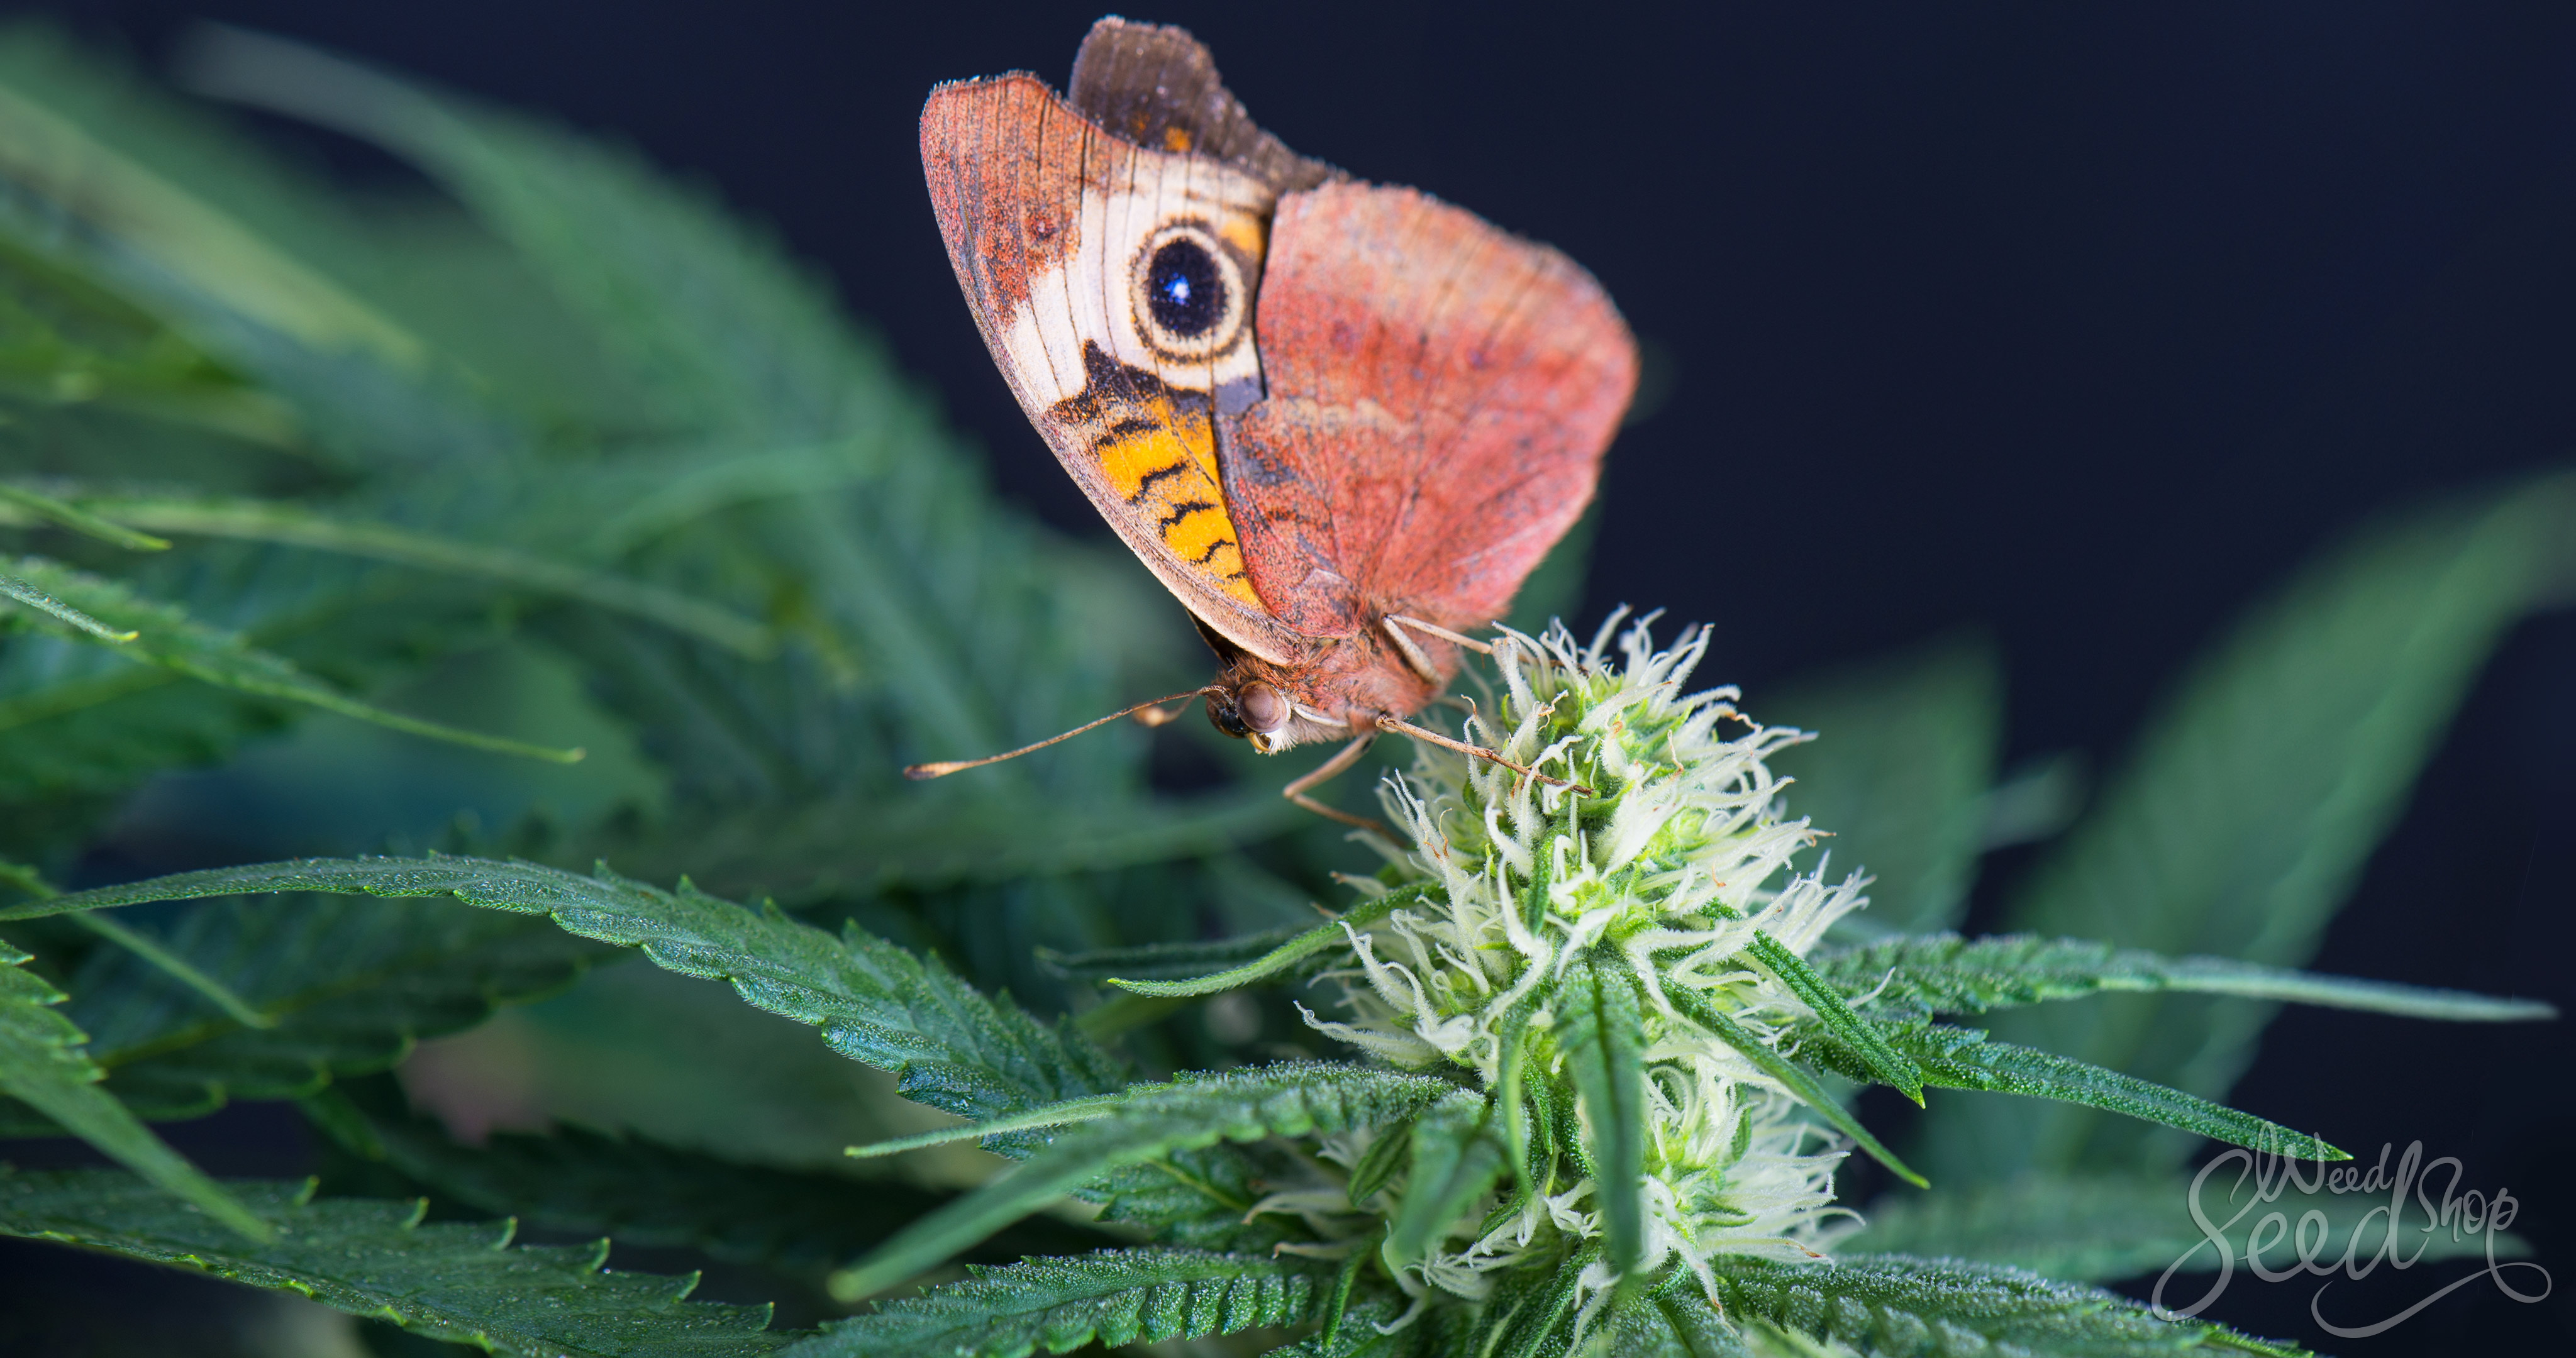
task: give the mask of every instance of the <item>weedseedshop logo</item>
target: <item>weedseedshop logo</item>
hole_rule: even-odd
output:
[[[2460,1190],[2466,1172],[2460,1160],[2446,1156],[2424,1164],[2421,1141],[2408,1145],[2391,1174],[2388,1145],[2365,1173],[2356,1163],[2331,1165],[2238,1148],[2206,1164],[2192,1180],[2189,1209],[2203,1239],[2163,1272],[2150,1299],[2157,1312],[2169,1318],[2196,1316],[2227,1290],[2239,1264],[2261,1281],[2281,1284],[2305,1276],[2325,1279],[2310,1300],[2311,1317],[2325,1332],[2344,1339],[2366,1338],[2394,1328],[2454,1291],[2486,1278],[2516,1302],[2537,1303],[2551,1294],[2552,1276],[2537,1263],[2497,1256],[2515,1251],[2513,1242],[2498,1243],[2521,1206],[2502,1185],[2491,1195],[2477,1189]],[[2328,1319],[2327,1296],[2339,1280],[2362,1281],[2384,1264],[2400,1272],[2427,1258],[2483,1257],[2487,1265],[2382,1318],[2358,1322],[2345,1308],[2362,1304],[2338,1297],[2339,1319]],[[2186,1306],[2167,1306],[2164,1293],[2175,1273],[2214,1268],[2218,1275],[2206,1292]],[[2232,1165],[2237,1172],[2222,1201],[2214,1203],[2211,1181]],[[2240,1235],[2231,1233],[2259,1209],[2268,1208]],[[2295,1199],[2286,1209],[2277,1205],[2286,1195]]]

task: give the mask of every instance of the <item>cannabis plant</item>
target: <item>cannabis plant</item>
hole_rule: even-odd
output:
[[[2471,1022],[2547,1017],[2545,1006],[2298,971],[2487,652],[2519,613],[2564,596],[2576,481],[2504,485],[2379,526],[2316,563],[2192,669],[2121,769],[2009,902],[2010,935],[1955,934],[1982,850],[2054,835],[2072,812],[2059,774],[1997,784],[1994,663],[1949,646],[1757,705],[1705,680],[1707,633],[1614,618],[1584,639],[1543,619],[1580,563],[1556,562],[1455,701],[1451,728],[1564,785],[1424,747],[1376,787],[1382,833],[1294,819],[1267,789],[1156,793],[1132,730],[928,788],[895,775],[917,753],[1006,747],[1074,724],[1190,663],[1138,572],[1001,508],[883,351],[757,235],[617,150],[264,38],[218,36],[185,66],[192,86],[365,137],[422,169],[437,200],[334,189],[38,31],[0,41],[1,522],[14,537],[1,656],[0,1135],[79,1138],[117,1166],[0,1172],[0,1231],[206,1272],[367,1318],[371,1345],[422,1335],[508,1354],[1020,1354],[1182,1339],[1294,1355],[2294,1351],[2099,1289],[2192,1248],[2181,1171],[2204,1141],[2323,1161],[2343,1150],[2220,1103],[2277,1001]],[[467,1139],[414,1047],[550,995],[617,1025],[628,1111],[704,1093],[804,1036],[706,1018],[694,1059],[669,1060],[646,1030],[705,997],[616,977],[703,978],[886,1078],[827,1107],[828,1158],[748,1116],[695,1139],[556,1126]],[[98,847],[212,766],[219,795],[316,807],[391,783],[495,810],[440,826],[316,812],[262,863],[141,876]],[[211,1179],[155,1131],[243,1100],[292,1104],[328,1150],[323,1175],[300,1183]],[[608,1270],[604,1237],[737,1266],[724,1302],[689,1300],[694,1278]],[[1902,1157],[1852,1111],[1873,1084],[1931,1110]],[[1840,1185],[1855,1151],[1906,1185],[1857,1210]]]

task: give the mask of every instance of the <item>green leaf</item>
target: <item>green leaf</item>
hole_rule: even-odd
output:
[[[293,441],[292,418],[272,396],[251,388],[146,309],[40,247],[42,243],[11,238],[7,214],[0,212],[0,396],[18,398],[32,414],[111,412],[145,417],[154,426],[210,430],[258,444],[281,445]],[[59,517],[50,521],[82,532],[85,524]]]
[[[863,427],[885,433],[887,402],[858,403],[853,396],[885,388],[882,354],[854,339],[830,305],[831,289],[793,268],[695,193],[675,189],[624,153],[461,101],[447,101],[310,48],[233,31],[203,45],[192,73],[199,88],[340,128],[414,159],[443,182],[514,248],[593,330],[647,407],[646,417],[674,430],[754,432],[769,438],[836,439]]]
[[[1413,1358],[1431,1351],[1446,1337],[1448,1312],[1436,1310],[1411,1325],[1395,1326],[1405,1310],[1400,1299],[1374,1295],[1353,1300],[1342,1313],[1342,1322],[1329,1337],[1321,1331],[1303,1340],[1268,1351],[1267,1358]],[[1380,1326],[1393,1327],[1391,1334]]]
[[[2329,976],[2220,958],[2171,958],[2094,941],[2006,935],[1967,940],[1947,933],[1879,940],[1859,947],[1820,949],[1808,959],[1820,975],[1860,1006],[1861,1014],[1883,1022],[1912,1023],[1940,1014],[1968,1014],[2112,991],[2175,991],[2243,996],[2422,1018],[2461,1021],[2530,1021],[2555,1017],[2555,1008],[2538,1001],[2491,998],[2470,993]]]
[[[102,1072],[81,1048],[87,1039],[78,1027],[53,1008],[64,995],[23,967],[31,956],[0,941],[0,1090],[38,1109],[53,1122],[139,1174],[153,1196],[168,1195],[183,1200],[228,1230],[262,1241],[268,1237],[269,1226],[153,1134],[132,1112],[97,1085]]]
[[[1217,1142],[1327,1134],[1407,1119],[1454,1087],[1437,1080],[1332,1063],[1298,1062],[1213,1074],[1192,1074],[1170,1086],[1133,1090],[1115,1116],[1069,1127],[1013,1171],[916,1223],[831,1281],[834,1296],[851,1300],[870,1295],[935,1264],[1008,1223],[1111,1170],[1159,1158],[1174,1150],[1208,1146]]]
[[[613,559],[682,532],[705,533],[715,515],[739,507],[839,495],[886,477],[895,461],[916,450],[906,436],[917,433],[880,418],[866,421],[860,430],[822,439],[799,439],[768,446],[747,446],[737,439],[692,442],[668,448],[633,450],[611,462],[584,467],[565,483],[575,500],[588,500],[592,510],[580,516],[579,554],[590,559]],[[879,371],[872,386],[892,386],[895,374]]]
[[[1640,1358],[1816,1358],[1791,1347],[1793,1343],[1814,1344],[1806,1335],[1780,1329],[1765,1322],[1721,1315],[1707,1304],[1667,1306],[1651,1293],[1614,1304],[1595,1331],[1593,1354]],[[1827,1349],[1827,1358],[1849,1358],[1852,1349]]]
[[[2095,938],[2170,955],[2201,954],[2285,967],[2305,961],[2377,842],[2402,811],[2409,790],[2479,670],[2513,620],[2543,598],[2576,535],[2576,480],[2557,474],[2376,526],[2302,569],[2185,674],[2086,819],[2032,873],[2006,915],[2014,930]],[[2222,1095],[2242,1069],[2271,1010],[2231,999],[2112,999],[2054,1014],[2003,1018],[1997,1032],[2206,1096]],[[2142,1160],[2178,1164],[2190,1144],[2068,1107],[2025,1118],[1995,1107],[1955,1107],[1926,1126],[1935,1178],[2003,1178],[2028,1169],[2135,1168]]]
[[[293,723],[314,709],[230,688],[188,681],[172,669],[134,662],[133,646],[110,648],[58,635],[26,634],[0,646],[0,807],[0,821],[26,826],[37,816],[74,836],[103,809],[102,802],[154,773],[177,766],[218,763],[252,737]],[[235,628],[262,653],[285,658],[308,683],[318,676],[337,693],[417,687],[428,669],[467,649],[488,651],[497,640],[494,627],[512,611],[497,591],[309,553],[208,543],[135,562],[125,583],[130,592],[168,602],[190,619]],[[468,689],[428,695],[441,706],[469,711],[496,706]],[[458,766],[457,774],[489,783],[501,774]],[[456,724],[477,725],[489,719],[477,714]],[[477,657],[461,673],[487,668]],[[41,841],[21,835],[22,850]]]
[[[873,1313],[828,1324],[823,1333],[786,1351],[798,1358],[908,1358],[1018,1358],[1035,1352],[1062,1353],[1095,1342],[1105,1347],[1201,1338],[1255,1327],[1291,1325],[1308,1317],[1317,1293],[1314,1264],[1287,1258],[1181,1250],[1130,1249],[992,1267],[970,1266],[968,1279],[932,1288],[919,1297],[882,1301]]]
[[[171,545],[165,540],[134,531],[76,506],[21,486],[0,482],[0,503],[14,506],[39,521],[48,523],[131,550],[156,551],[165,550]]]
[[[961,1116],[980,1119],[1122,1087],[1121,1066],[1064,1026],[1048,1029],[1019,1009],[989,1001],[940,966],[850,926],[839,938],[771,910],[753,911],[707,896],[685,882],[673,893],[606,874],[589,877],[529,864],[435,858],[299,861],[179,875],[0,910],[0,920],[147,901],[301,890],[392,896],[449,896],[487,908],[546,915],[577,936],[640,947],[657,964],[680,974],[726,981],[753,1006],[822,1028],[827,1043],[842,1054],[895,1073],[903,1096]],[[1257,1182],[1276,1171],[1256,1151],[1216,1148],[1178,1153],[1165,1165],[1113,1175],[1098,1190],[1106,1220],[1128,1221],[1182,1244],[1270,1243],[1277,1235],[1242,1218],[1263,1193]],[[1006,1139],[994,1150],[1023,1155],[1032,1141]]]
[[[1070,979],[1099,980],[1124,977],[1155,981],[1189,980],[1259,960],[1313,930],[1285,928],[1215,941],[1162,942],[1068,953],[1046,948],[1038,949],[1039,961],[1050,971]]]
[[[0,857],[0,886],[6,886],[27,895],[49,899],[61,894],[32,867]]]
[[[2005,1183],[1882,1198],[1870,1206],[1859,1244],[1875,1252],[1951,1257],[2030,1270],[2051,1277],[2088,1281],[2155,1275],[2181,1262],[2183,1272],[2206,1272],[2218,1266],[2212,1246],[2189,1214],[2194,1183],[2182,1175],[2112,1175],[2062,1176],[2041,1174]],[[2387,1243],[2386,1228],[2388,1193],[2300,1192],[2276,1172],[2273,1183],[2279,1194],[2241,1217],[2238,1211],[2259,1198],[2259,1185],[2216,1174],[2202,1189],[2203,1212],[2230,1242],[2232,1257],[2243,1263],[2249,1236],[2266,1213],[2279,1212],[2287,1225],[2316,1212],[2327,1231],[2314,1258],[2342,1260],[2356,1230],[2363,1232],[2352,1257],[2367,1260]],[[2488,1239],[2405,1223],[2392,1257],[2431,1260],[2484,1254]],[[2529,1247],[2512,1236],[2495,1241],[2497,1258],[2526,1255]],[[2267,1266],[2279,1266],[2288,1247],[2276,1244],[2266,1256]]]
[[[0,596],[51,617],[75,632],[93,639],[119,645],[134,641],[138,634],[135,630],[113,628],[84,612],[53,597],[28,581],[0,573]]]
[[[797,277],[698,196],[673,190],[624,154],[460,100],[446,100],[313,48],[228,30],[200,45],[189,75],[196,89],[338,128],[408,156],[438,178],[525,257],[607,340],[657,417],[675,426],[716,427],[732,423],[809,424],[834,413],[833,369],[849,343],[821,288]]]
[[[974,787],[968,800],[872,790],[788,804],[765,802],[691,818],[685,842],[634,845],[647,861],[664,856],[713,882],[753,883],[784,901],[804,902],[897,884],[927,887],[1018,882],[1031,877],[1106,870],[1213,854],[1277,833],[1287,803],[1273,792],[1218,794],[1157,802],[1106,795],[1097,804],[1065,806],[1025,787]],[[986,769],[942,781],[959,784]],[[894,765],[879,770],[891,781]]]
[[[79,207],[77,217],[233,311],[314,348],[354,347],[401,366],[416,366],[424,356],[420,339],[275,237],[269,228],[297,207],[270,199],[270,221],[245,219],[246,200],[277,187],[273,177],[249,173],[241,158],[216,153],[215,136],[162,118],[52,35],[21,27],[0,44],[0,170],[38,197]],[[308,216],[329,221],[340,214],[315,211]]]
[[[1505,1150],[1499,1136],[1496,1104],[1490,1099],[1459,1093],[1435,1104],[1414,1122],[1410,1138],[1411,1153],[1403,1196],[1390,1220],[1385,1245],[1386,1258],[1395,1268],[1413,1264],[1438,1245],[1506,1173]]]
[[[1924,1077],[1910,1057],[1887,1042],[1879,1027],[1856,1016],[1840,994],[1813,971],[1808,963],[1767,934],[1757,934],[1745,953],[1762,964],[1814,1012],[1820,1024],[1858,1058],[1868,1077],[1891,1085],[1920,1105]]]
[[[1503,1014],[1495,1026],[1499,1058],[1497,1072],[1489,1087],[1501,1114],[1500,1132],[1515,1192],[1525,1196],[1540,1186],[1546,1164],[1557,1152],[1548,1130],[1539,1126],[1550,1088],[1548,1080],[1530,1081],[1530,1065],[1535,1056],[1529,1030],[1538,1009],[1538,996],[1534,993]]]
[[[854,1159],[878,1158],[970,1139],[996,1139],[1016,1133],[1069,1126],[1115,1115],[1129,1095],[1146,1086],[1135,1086],[1126,1091],[1066,1101],[1000,1117],[847,1148],[846,1153]]]
[[[1877,1252],[1960,1259],[2027,1270],[2046,1276],[2077,1281],[2108,1281],[2162,1270],[2203,1240],[2188,1217],[2189,1181],[2164,1174],[2073,1178],[2044,1174],[2010,1182],[1887,1197],[1871,1203],[1855,1247]],[[2198,1262],[2214,1263],[2205,1250]]]
[[[584,424],[632,433],[633,396],[608,390],[536,280],[449,205],[411,193],[350,195],[287,166],[191,107],[184,108],[44,32],[19,30],[0,46],[0,84],[26,101],[46,162],[23,179],[24,219],[0,225],[151,314],[167,317],[199,348],[266,387],[257,401],[210,401],[226,393],[212,382],[138,384],[115,370],[100,377],[101,396],[133,410],[359,468],[424,467],[526,446],[539,430],[556,442]]]
[[[196,622],[171,605],[144,600],[117,583],[30,556],[16,563],[35,588],[66,598],[84,614],[94,614],[126,630],[117,654],[204,682],[258,697],[297,703],[411,734],[495,752],[566,763],[580,760],[582,751],[552,749],[393,713],[346,696],[301,671],[282,658],[253,647],[236,634]],[[0,728],[54,715],[22,699],[0,702]],[[77,621],[54,630],[120,641],[114,632]]]
[[[1922,1061],[1928,1085],[2018,1094],[2095,1108],[2289,1158],[2347,1160],[2352,1157],[2320,1139],[2186,1093],[2061,1055],[1989,1040],[1982,1031],[1937,1025],[1895,1032],[1896,1041]],[[1865,1067],[1833,1038],[1810,1028],[1806,1048],[1826,1062],[1859,1079]]]
[[[1348,946],[1346,927],[1356,928],[1384,918],[1396,909],[1421,899],[1431,888],[1426,884],[1413,884],[1361,902],[1340,917],[1304,931],[1249,962],[1226,970],[1178,981],[1110,978],[1109,983],[1141,995],[1172,998],[1214,994],[1287,973],[1307,959],[1332,948]]]
[[[1167,1157],[1126,1165],[1072,1191],[1075,1199],[1103,1204],[1098,1221],[1124,1225],[1161,1244],[1233,1251],[1265,1249],[1305,1233],[1297,1219],[1253,1212],[1276,1184],[1312,1174],[1296,1152],[1282,1145],[1241,1145],[1232,1143],[1176,1152]]]
[[[2100,1289],[2058,1282],[2012,1269],[1875,1254],[1847,1255],[1815,1264],[1784,1264],[1723,1253],[1713,1259],[1717,1296],[1714,1307],[1689,1272],[1677,1270],[1650,1301],[1684,1334],[1723,1331],[1729,1321],[1756,1320],[1867,1352],[1922,1353],[1928,1337],[1961,1333],[2002,1349],[2079,1358],[2136,1358],[2196,1349],[2284,1356],[2302,1353],[2296,1347],[2255,1340],[2208,1322],[2159,1319],[2142,1304]]]
[[[121,948],[207,1000],[231,1020],[246,1027],[263,1029],[276,1027],[276,1019],[250,1005],[221,982],[169,948],[148,932],[130,927],[105,914],[89,912],[74,917],[78,924]]]
[[[1556,1009],[1555,1037],[1579,1101],[1584,1149],[1589,1157],[1609,1260],[1623,1273],[1632,1270],[1644,1252],[1646,1217],[1643,1188],[1648,1113],[1643,1058],[1643,1008],[1626,964],[1597,965],[1588,957],[1567,973]]]
[[[543,1135],[497,1131],[480,1146],[460,1146],[434,1120],[409,1112],[390,1080],[372,1080],[327,1090],[305,1101],[307,1115],[346,1150],[468,1206],[552,1231],[604,1233],[623,1243],[700,1248],[712,1257],[814,1278],[849,1260],[951,1196],[888,1179],[867,1179],[744,1163],[631,1134],[617,1135],[564,1124]],[[1010,1259],[1024,1253],[1077,1251],[1099,1243],[1097,1233],[1041,1216],[989,1243],[985,1258]]]
[[[459,910],[437,902],[371,902],[295,897],[257,902],[217,902],[179,913],[154,941],[157,947],[230,994],[266,1021],[251,1025],[150,959],[104,950],[93,952],[72,976],[70,1014],[91,1036],[91,1052],[108,1074],[108,1089],[140,1113],[161,1120],[214,1112],[230,1098],[272,1099],[309,1095],[336,1078],[386,1068],[408,1055],[418,1041],[477,1025],[502,1004],[524,1003],[562,990],[607,951],[537,921]]]
[[[147,933],[127,926],[106,915],[90,911],[74,917],[79,925],[148,963],[153,968],[197,993],[245,1027],[273,1028],[275,1020],[246,1003],[228,987]],[[31,896],[50,899],[61,893],[33,869],[0,858],[0,882]]]
[[[1364,1272],[1377,1260],[1387,1233],[1387,1226],[1383,1223],[1349,1242],[1348,1251],[1338,1267],[1322,1301],[1319,1328],[1314,1338],[1317,1348],[1331,1350],[1337,1347],[1345,1321],[1352,1318],[1352,1301],[1358,1283]],[[1390,1131],[1387,1140],[1395,1139]]]
[[[1378,1130],[1351,1166],[1346,1185],[1345,1198],[1355,1210],[1365,1209],[1367,1202],[1405,1170],[1412,1149],[1411,1124],[1395,1124]]]
[[[1477,1316],[1472,1338],[1462,1351],[1499,1358],[1528,1358],[1565,1353],[1577,1319],[1576,1302],[1585,1269],[1604,1255],[1601,1245],[1587,1246],[1550,1267],[1522,1269],[1504,1277]]]
[[[1926,1181],[1878,1141],[1816,1078],[1711,1004],[1704,996],[1683,986],[1668,985],[1663,988],[1664,997],[1676,1014],[1729,1046],[1896,1175],[1916,1187],[1928,1187]]]
[[[565,563],[496,541],[474,541],[277,502],[159,497],[92,501],[122,520],[176,535],[208,536],[295,546],[459,576],[475,577],[570,599],[672,628],[757,660],[776,651],[776,639],[765,625],[734,612],[653,583]]]
[[[246,1246],[122,1173],[86,1171],[67,1173],[0,1173],[0,1233],[87,1246],[129,1258],[196,1269],[248,1285],[296,1292],[344,1312],[391,1321],[417,1333],[529,1358],[747,1355],[775,1351],[787,1338],[766,1332],[768,1307],[686,1302],[697,1279],[602,1271],[607,1246],[509,1246],[511,1223],[422,1223],[423,1204],[309,1198],[309,1187],[244,1181],[233,1186],[274,1238]]]
[[[568,932],[614,944],[639,946],[657,965],[682,974],[725,981],[754,1006],[822,1028],[827,1042],[843,1054],[895,1073],[904,1096],[961,1116],[982,1118],[1117,1088],[1116,1064],[1084,1042],[984,998],[936,964],[853,928],[838,937],[772,910],[756,911],[703,894],[686,882],[669,892],[600,870],[590,877],[528,863],[438,857],[427,859],[310,859],[180,874],[0,909],[0,921],[151,901],[296,891],[404,897],[452,897],[473,906],[549,916]]]
[[[1785,685],[1763,703],[1764,718],[1820,733],[1817,739],[1782,751],[1771,759],[1773,770],[1794,780],[1789,806],[1832,836],[1824,845],[1844,869],[1864,869],[1874,876],[1869,909],[1856,923],[1905,933],[1937,929],[1957,923],[1980,855],[1989,793],[2002,736],[2002,673],[1994,647],[1982,639],[1955,638],[1852,671]]]

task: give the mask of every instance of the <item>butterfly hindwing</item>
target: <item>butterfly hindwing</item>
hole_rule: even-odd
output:
[[[1465,211],[1410,189],[1342,182],[1284,196],[1276,213],[1256,317],[1268,398],[1225,424],[1227,489],[1253,585],[1274,616],[1303,635],[1341,635],[1367,623],[1369,609],[1402,612],[1453,628],[1478,627],[1506,613],[1521,581],[1581,513],[1635,381],[1636,347],[1617,311],[1591,276],[1554,249],[1511,236]]]

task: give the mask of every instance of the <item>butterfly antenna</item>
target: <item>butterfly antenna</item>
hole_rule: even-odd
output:
[[[906,778],[916,780],[928,780],[965,770],[1016,758],[1072,738],[1109,722],[1177,701],[1183,701],[1217,691],[1213,685],[1142,702],[1094,720],[1045,740],[1000,754],[970,760],[933,762],[909,765],[903,771]],[[1159,725],[1171,718],[1157,710],[1147,725]]]
[[[1539,773],[1506,757],[1496,750],[1463,742],[1388,715],[1380,715],[1375,722],[1378,730],[1397,733],[1475,758],[1483,759],[1541,783],[1567,788],[1586,796],[1596,795],[1591,788],[1562,779]]]

